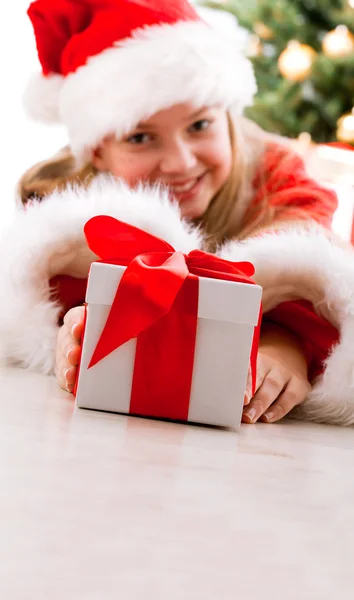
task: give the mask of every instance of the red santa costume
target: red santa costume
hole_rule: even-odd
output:
[[[78,161],[84,163],[92,150],[108,133],[127,134],[140,120],[175,104],[192,101],[197,107],[219,103],[238,116],[252,100],[256,87],[252,68],[232,39],[209,27],[185,0],[105,0],[70,1],[38,0],[30,6],[29,13],[35,30],[42,73],[31,82],[25,101],[34,116],[49,121],[61,120],[68,129],[71,147]],[[295,415],[315,420],[348,425],[354,423],[354,254],[352,250],[333,241],[328,231],[337,203],[335,195],[309,178],[300,159],[284,144],[260,134],[257,151],[249,155],[247,190],[233,210],[231,228],[217,253],[230,260],[250,260],[256,268],[255,279],[264,289],[263,301],[265,318],[290,329],[302,339],[309,365],[309,377],[314,386],[306,401],[295,411]],[[0,358],[5,362],[48,374],[53,373],[57,332],[61,316],[70,308],[84,302],[86,281],[90,265],[97,257],[88,249],[83,232],[84,224],[95,215],[106,214],[127,222],[166,240],[177,250],[187,253],[205,245],[203,227],[195,227],[182,219],[178,205],[172,202],[167,191],[143,187],[133,190],[111,176],[99,175],[87,189],[79,186],[56,192],[24,211],[19,211],[1,241],[0,288]],[[236,238],[257,216],[265,197],[275,216],[271,229],[241,240]],[[251,142],[259,134],[245,127],[244,143]]]

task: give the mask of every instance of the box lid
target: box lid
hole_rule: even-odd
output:
[[[199,295],[198,318],[204,318],[253,325],[257,325],[262,294],[262,288],[256,285],[199,277]],[[96,262],[91,265],[86,298],[88,304],[112,305],[118,285],[126,268],[122,266]]]

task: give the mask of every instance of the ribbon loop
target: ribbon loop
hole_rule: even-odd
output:
[[[183,283],[189,274],[184,255],[180,253],[155,253],[136,256],[125,270],[118,288],[106,323],[89,365],[89,369],[116,349],[131,339],[136,338],[144,331],[169,312]]]
[[[84,227],[84,231],[87,242],[90,249],[105,262],[116,261],[119,256],[120,264],[126,265],[138,255],[147,253],[164,252],[175,252],[174,248],[165,241],[146,232],[134,226],[127,224],[107,215],[102,215],[91,218]]]
[[[255,270],[253,265],[248,262],[234,262],[228,261],[214,255],[199,250],[195,250],[190,252],[187,258],[187,264],[190,272],[203,277],[241,282],[252,284],[254,283],[251,278],[254,274]]]

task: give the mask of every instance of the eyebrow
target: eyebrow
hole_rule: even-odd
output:
[[[188,117],[187,121],[190,121],[196,118],[208,109],[208,107],[203,107],[205,108],[199,109]],[[136,129],[152,129],[157,126],[153,124],[148,124],[143,122],[139,122],[136,127]]]

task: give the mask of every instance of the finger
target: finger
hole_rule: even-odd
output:
[[[69,371],[75,367],[70,366],[65,356],[61,354],[57,357],[55,373],[59,384],[63,389],[66,389],[68,381],[68,375]]]
[[[65,373],[66,381],[67,386],[74,386],[76,379],[77,371],[77,367],[72,367]]]
[[[77,341],[75,341],[69,331],[64,326],[64,330],[60,340],[58,336],[58,357],[65,357],[65,363],[63,366],[67,368],[71,366],[76,366],[80,359],[81,351],[81,347]]]
[[[67,391],[72,392],[76,379],[77,371],[77,367],[70,367],[66,369],[60,368],[56,369],[56,374],[57,380],[61,388]]]
[[[262,421],[269,423],[273,423],[278,421],[288,414],[293,408],[305,400],[311,388],[310,383],[301,381],[292,378],[288,385],[271,407],[266,411],[262,417]]]
[[[252,372],[251,365],[249,365],[247,381],[244,399],[244,405],[249,405],[251,401],[252,397]],[[267,373],[267,372],[259,361],[258,362],[256,372],[256,378],[255,393],[258,391],[262,384]]]
[[[62,389],[67,390],[67,384],[68,386],[67,377],[67,373],[70,369],[72,367],[66,368],[59,364],[55,369],[55,373],[57,381],[59,385]]]
[[[56,375],[59,385],[64,389],[68,389],[68,384],[72,384],[75,379],[76,371],[76,367],[80,359],[81,349],[77,343],[73,341],[72,337],[64,325],[58,335],[56,358]]]
[[[65,375],[66,383],[66,388],[64,389],[70,393],[72,393],[74,389],[77,377],[77,375],[78,367],[71,367],[70,369],[66,371]]]
[[[80,361],[81,353],[81,347],[78,345],[74,346],[73,348],[73,346],[69,347],[69,348],[66,354],[66,358],[69,365],[74,367],[78,365]]]
[[[247,379],[244,397],[244,406],[246,406],[250,403],[252,395],[252,378],[251,367],[249,366]]]
[[[272,369],[266,376],[263,381],[263,382],[248,406],[244,411],[242,420],[246,423],[255,423],[279,396],[283,390],[286,383],[282,374],[278,369]]]
[[[64,324],[67,328],[75,341],[80,341],[83,329],[85,310],[85,306],[80,306],[74,308],[67,312],[64,318]]]
[[[66,360],[62,349],[65,343],[65,339],[67,335],[66,327],[61,327],[58,333],[57,340],[55,362],[55,374],[58,382],[61,388],[65,389],[66,385],[65,380],[65,372],[69,367]]]
[[[84,322],[82,318],[82,321],[79,323],[74,324],[71,331],[71,336],[72,334],[73,339],[79,343],[81,342],[83,333],[84,326]]]

